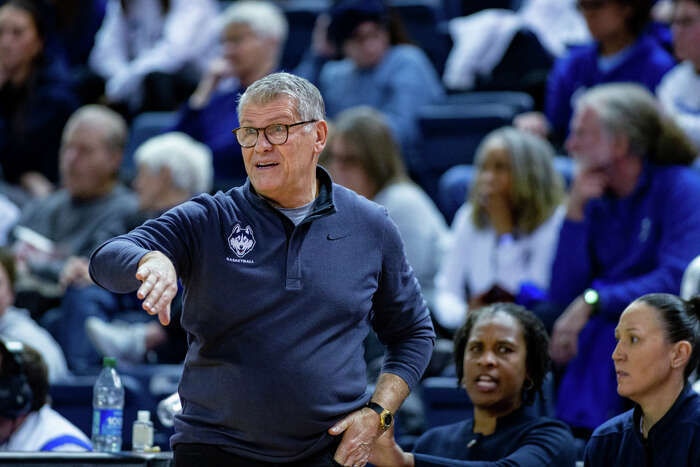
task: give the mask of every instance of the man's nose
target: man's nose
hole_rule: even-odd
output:
[[[268,140],[265,134],[264,130],[258,130],[258,134],[257,139],[255,146],[256,151],[260,152],[269,151],[273,146]]]

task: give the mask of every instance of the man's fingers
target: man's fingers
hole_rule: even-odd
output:
[[[347,417],[340,421],[335,424],[335,425],[328,430],[330,434],[335,436],[341,433],[342,433],[348,428],[349,424]]]
[[[162,325],[167,326],[170,322],[170,304],[168,303],[164,310],[160,311],[158,315],[159,320]]]
[[[170,321],[170,305],[173,299],[177,292],[177,288],[172,285],[168,285],[163,292],[153,308],[154,311],[157,311],[160,321],[163,325],[167,325]]]
[[[148,276],[150,272],[150,268],[149,267],[144,265],[138,268],[136,273],[135,276],[139,281],[144,281]]]

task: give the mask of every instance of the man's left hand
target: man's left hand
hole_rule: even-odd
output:
[[[554,362],[563,365],[567,363],[576,356],[578,349],[578,344],[579,334],[585,326],[589,319],[592,311],[591,306],[584,301],[582,296],[580,296],[571,303],[560,317],[556,321],[553,328],[550,346],[550,353]]]
[[[344,466],[349,467],[362,467],[367,463],[374,443],[380,434],[379,425],[379,415],[374,411],[368,408],[363,408],[348,415],[328,430],[330,434],[336,436],[344,432],[342,440],[334,456],[335,461]]]

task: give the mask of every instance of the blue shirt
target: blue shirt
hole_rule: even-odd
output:
[[[237,111],[237,97],[245,91],[244,87],[235,86],[232,88],[216,92],[204,108],[196,110],[191,108],[188,103],[184,104],[178,113],[177,122],[171,130],[184,132],[196,140],[208,146],[212,150],[215,186],[237,186],[245,181],[246,175],[240,147],[232,130],[239,126]]]
[[[416,442],[414,450],[415,467],[447,466],[478,467],[501,466],[538,467],[551,466],[572,467],[575,462],[574,440],[567,426],[560,421],[536,415],[531,406],[524,406],[504,417],[498,419],[496,430],[493,434],[486,436],[473,432],[474,419],[470,418],[464,421],[431,429],[421,436]]]
[[[556,137],[562,139],[567,133],[573,110],[573,105],[577,97],[587,89],[599,84],[614,82],[633,82],[643,85],[653,93],[665,73],[675,65],[673,57],[659,45],[657,39],[648,35],[643,35],[623,53],[624,58],[611,69],[603,71],[599,65],[599,44],[595,43],[573,49],[570,53],[557,61],[549,74],[545,102],[545,112]]]
[[[420,48],[409,45],[398,45],[390,48],[378,65],[369,69],[358,68],[351,59],[328,62],[322,67],[319,82],[319,88],[324,98],[328,116],[334,118],[342,111],[354,106],[367,105],[375,108],[385,115],[395,137],[405,151],[418,140],[417,114],[422,106],[438,102],[443,98],[444,92],[441,82],[432,64]]]
[[[170,443],[204,443],[217,445],[241,456],[271,462],[291,462],[311,455],[333,442],[326,430],[346,414],[363,406],[368,399],[362,344],[371,326],[388,349],[383,371],[400,376],[410,387],[417,383],[429,361],[434,338],[430,317],[413,272],[406,260],[398,231],[384,208],[331,182],[325,170],[318,168],[320,193],[310,214],[297,226],[255,193],[249,182],[224,194],[201,195],[101,247],[91,256],[90,271],[95,282],[115,292],[133,292],[140,284],[134,277],[138,261],[148,250],[160,250],[172,259],[185,291],[181,322],[189,337],[189,348],[179,389],[184,411],[176,420],[176,433]]]
[[[596,429],[586,447],[584,465],[592,467],[603,466],[633,466],[637,467],[670,466],[700,466],[700,396],[694,392],[691,385],[687,385],[669,410],[649,431],[647,440],[643,439],[640,430],[641,408],[637,405],[634,409],[612,418]]]
[[[588,287],[594,287],[600,294],[599,314],[591,318],[579,335],[579,353],[568,365],[560,386],[560,396],[557,406],[557,416],[572,425],[593,428],[618,413],[621,407],[616,391],[616,382],[611,357],[615,345],[614,329],[621,313],[628,304],[644,294],[654,292],[678,293],[684,269],[700,252],[700,176],[689,168],[677,166],[660,166],[646,162],[635,189],[628,197],[606,196],[588,201],[583,222],[565,220],[561,229],[551,277],[550,298],[564,308]]]

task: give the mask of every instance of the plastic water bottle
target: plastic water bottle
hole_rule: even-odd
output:
[[[121,450],[122,442],[123,409],[124,405],[124,390],[119,376],[115,369],[116,361],[114,357],[104,357],[103,362],[103,368],[96,381],[93,392],[93,411],[92,442],[94,451],[116,452]]]
[[[152,448],[153,444],[153,424],[150,419],[150,412],[147,410],[138,410],[136,419],[133,424],[132,439],[132,447],[133,451],[143,452]]]

